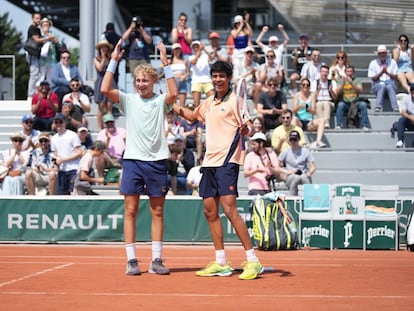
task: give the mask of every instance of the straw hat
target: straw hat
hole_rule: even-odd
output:
[[[113,49],[113,45],[111,44],[106,40],[102,40],[96,45],[96,49],[98,50],[103,46],[107,46],[109,50],[112,50]]]
[[[41,27],[44,23],[49,23],[49,26],[52,27],[53,25],[52,21],[50,20],[46,17],[44,17],[40,22]]]

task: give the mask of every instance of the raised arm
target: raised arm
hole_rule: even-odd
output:
[[[125,50],[121,50],[121,46],[123,41],[124,40],[120,39],[114,49],[111,55],[111,60],[108,66],[101,85],[101,91],[105,96],[109,98],[114,102],[119,103],[119,90],[113,87],[113,76],[116,69],[118,63],[121,59]]]
[[[167,83],[166,82],[167,89],[166,98],[165,100],[166,104],[170,105],[174,104],[178,95],[178,90],[175,77],[174,76],[172,72],[168,61],[166,49],[165,45],[161,42],[156,46],[159,50],[160,54],[160,60],[164,67],[165,78]]]

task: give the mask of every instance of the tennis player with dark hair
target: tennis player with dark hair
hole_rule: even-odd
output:
[[[164,227],[164,210],[165,196],[168,190],[166,161],[169,156],[169,150],[165,135],[164,121],[169,106],[175,102],[178,92],[175,78],[168,63],[166,49],[162,42],[158,44],[160,59],[164,67],[165,78],[167,82],[167,90],[165,94],[158,95],[153,92],[154,85],[158,80],[157,70],[148,64],[138,65],[133,72],[135,92],[127,94],[117,89],[112,88],[113,77],[117,64],[121,59],[124,52],[121,48],[122,40],[119,41],[111,55],[111,60],[104,76],[101,88],[102,93],[115,103],[119,103],[121,110],[125,112],[127,133],[125,150],[123,158],[123,173],[120,190],[125,199],[124,233],[126,252],[128,260],[126,274],[131,275],[137,275],[141,274],[135,252],[136,232],[136,220],[138,212],[140,195],[145,194],[149,195],[150,209],[152,220],[151,226],[152,248],[152,261],[148,272],[163,275],[170,273],[169,269],[164,266],[161,258]]]
[[[209,263],[207,267],[195,273],[199,276],[228,276],[232,275],[232,269],[226,258],[223,239],[223,229],[219,213],[219,206],[220,202],[225,214],[233,226],[246,252],[247,261],[243,263],[243,272],[238,278],[247,280],[256,278],[263,270],[253,248],[247,227],[237,210],[236,199],[238,195],[237,186],[239,171],[239,166],[243,164],[244,154],[244,143],[241,137],[251,133],[250,121],[244,124],[238,104],[238,96],[232,92],[230,85],[232,78],[232,67],[228,62],[218,61],[211,65],[210,72],[216,95],[209,97],[197,107],[194,111],[174,104],[173,109],[176,113],[189,120],[197,119],[205,123],[206,129],[206,151],[201,170],[203,174],[199,187],[199,194],[203,199],[204,213],[208,223],[215,249],[216,260]],[[248,112],[244,112],[249,119]]]

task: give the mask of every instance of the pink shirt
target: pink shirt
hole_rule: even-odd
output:
[[[218,167],[223,165],[226,157],[229,152],[230,146],[235,136],[237,131],[239,131],[242,123],[237,108],[237,96],[232,92],[224,101],[214,100],[214,96],[209,97],[197,107],[194,111],[195,116],[202,122],[205,123],[206,131],[206,151],[203,163],[203,167]],[[241,146],[242,141],[240,138],[235,151],[229,162],[243,165],[244,157],[245,153]],[[247,114],[247,119],[251,119],[250,118]]]
[[[116,127],[114,132],[111,135],[111,137],[108,144],[106,133],[107,129],[103,129],[99,132],[97,136],[97,140],[103,141],[107,146],[107,151],[109,155],[113,158],[120,159],[122,158],[122,155],[125,149],[125,143],[126,131],[124,128]]]
[[[266,148],[267,153],[260,155],[252,151],[247,154],[245,159],[244,166],[244,170],[249,171],[254,170],[258,168],[266,170],[263,172],[258,172],[250,176],[249,177],[248,186],[248,190],[269,190],[268,184],[265,176],[273,175],[268,167],[269,160],[273,167],[279,167],[279,162],[275,152],[271,148]]]

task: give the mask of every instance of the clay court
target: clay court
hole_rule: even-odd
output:
[[[2,310],[203,310],[389,310],[413,310],[414,300],[414,254],[405,251],[317,250],[306,250],[275,252],[257,252],[265,267],[273,267],[275,271],[263,273],[257,280],[243,281],[238,279],[238,271],[230,277],[195,277],[195,271],[207,264],[214,254],[211,245],[166,245],[164,249],[165,264],[171,269],[171,276],[162,276],[146,273],[151,257],[150,244],[139,244],[137,248],[141,270],[145,271],[141,276],[126,276],[123,244],[109,245],[19,245],[5,244],[0,246],[0,304]],[[239,267],[245,256],[240,245],[226,246],[229,261],[235,268]]]

